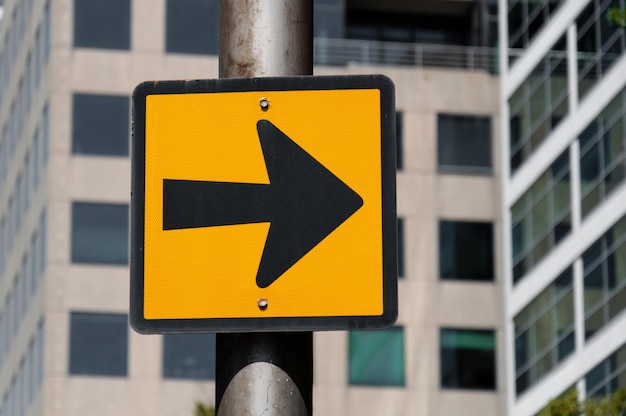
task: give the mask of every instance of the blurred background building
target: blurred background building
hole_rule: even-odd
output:
[[[611,8],[624,8],[624,0],[560,0],[536,1],[502,0],[500,4],[500,43],[508,47],[501,57],[501,133],[505,143],[502,147],[503,221],[504,242],[503,253],[505,296],[506,356],[509,415],[534,415],[549,399],[572,387],[577,388],[581,397],[603,396],[626,384],[626,254],[626,145],[626,29],[612,25],[606,15]]]
[[[314,414],[451,415],[532,415],[551,397],[576,384],[586,395],[602,394],[623,383],[625,323],[625,230],[624,141],[626,65],[623,30],[607,26],[605,9],[619,1],[575,0],[504,1],[487,0],[315,0],[315,74],[384,73],[396,83],[398,166],[398,215],[400,315],[397,325],[387,331],[315,333]],[[105,414],[191,416],[195,401],[214,402],[214,335],[142,336],[129,329],[127,321],[129,296],[128,241],[130,92],[144,80],[217,78],[218,0],[4,0],[0,0],[0,227],[0,416]]]

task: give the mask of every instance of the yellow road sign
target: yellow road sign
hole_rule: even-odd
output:
[[[393,83],[383,76],[355,76],[347,77],[310,77],[149,82],[138,85],[133,95],[133,175],[131,253],[131,322],[139,332],[176,332],[369,328],[390,326],[397,316],[395,182],[395,112],[393,104]]]

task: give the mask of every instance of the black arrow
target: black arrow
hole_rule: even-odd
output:
[[[267,222],[271,222],[256,279],[257,285],[262,288],[269,286],[363,205],[363,199],[269,121],[261,120],[256,124],[268,174],[271,184],[232,183],[163,179],[163,230]]]

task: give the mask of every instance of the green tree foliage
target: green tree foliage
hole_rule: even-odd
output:
[[[626,416],[626,389],[620,389],[611,395],[601,399],[590,398],[582,402],[578,401],[578,395],[576,389],[571,389],[562,395],[550,401],[536,416]]]
[[[194,416],[215,416],[215,408],[212,406],[210,406],[200,402],[196,402],[195,408],[194,411]]]
[[[578,400],[577,389],[570,389],[562,395],[551,400],[536,416],[583,416],[582,406]]]
[[[609,9],[607,13],[607,18],[610,23],[616,26],[626,27],[626,9],[621,9],[617,7]]]

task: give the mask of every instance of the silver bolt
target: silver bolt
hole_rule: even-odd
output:
[[[261,298],[257,300],[257,304],[260,310],[264,310],[267,309],[268,305],[268,300],[265,298]]]
[[[259,103],[262,110],[264,111],[268,110],[269,106],[269,102],[267,98],[263,97],[260,99],[260,103]]]

